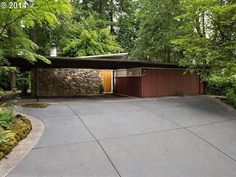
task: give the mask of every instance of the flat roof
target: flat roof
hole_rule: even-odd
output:
[[[175,64],[169,63],[164,63],[147,61],[137,60],[130,60],[126,59],[127,57],[127,53],[120,53],[122,54],[100,55],[95,56],[77,57],[45,57],[48,58],[51,62],[51,64],[44,63],[43,61],[38,60],[38,61],[34,63],[30,63],[30,62],[20,57],[15,57],[13,58],[9,57],[8,60],[10,62],[11,66],[14,66],[19,67],[23,69],[31,69],[35,67],[40,68],[77,68],[98,69],[117,69],[136,68],[143,67],[164,68],[183,68]]]
[[[127,59],[128,53],[116,53],[118,54],[113,54],[99,55],[85,56],[80,57],[76,57],[74,58],[83,59]]]

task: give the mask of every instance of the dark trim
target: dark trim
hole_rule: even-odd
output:
[[[109,58],[104,58],[104,59],[92,57],[90,58],[82,58],[60,57],[47,57],[51,62],[51,64],[47,64],[42,61],[39,60],[39,61],[35,63],[31,63],[28,61],[19,57],[15,57],[13,58],[9,57],[8,60],[12,66],[20,67],[20,68],[29,70],[35,67],[40,68],[78,68],[99,69],[112,69],[110,70],[117,69],[136,68],[143,67],[164,68],[184,68],[182,67],[181,67],[176,64],[168,63],[152,62],[148,61],[132,60],[116,59],[118,58],[112,59],[114,58],[107,59]]]

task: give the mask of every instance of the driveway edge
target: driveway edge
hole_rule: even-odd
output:
[[[32,129],[28,136],[23,140],[18,143],[18,144],[7,157],[0,162],[0,176],[3,177],[7,176],[27,155],[30,152],[40,139],[45,129],[44,123],[40,120],[34,117],[27,115],[28,114],[18,113],[26,117],[30,120],[32,125]]]
[[[216,98],[216,96],[207,96],[211,98],[216,102],[222,106],[227,110],[236,116],[236,109],[235,109],[231,106]]]

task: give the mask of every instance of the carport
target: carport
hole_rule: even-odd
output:
[[[38,68],[75,68],[98,69],[106,69],[113,70],[113,81],[114,93],[117,94],[130,95],[140,97],[165,96],[184,95],[198,95],[203,93],[203,85],[200,80],[200,77],[196,73],[192,74],[184,74],[185,68],[179,66],[175,64],[145,61],[135,60],[127,60],[127,53],[119,53],[121,54],[99,55],[95,56],[79,57],[47,57],[51,62],[51,64],[48,64],[41,61],[34,63],[30,63],[29,61],[25,60],[20,57],[8,58],[8,60],[12,66],[17,66],[24,70],[34,70],[34,76],[36,92],[36,97],[37,99],[39,94],[38,83]]]

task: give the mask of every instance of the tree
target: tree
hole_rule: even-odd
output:
[[[140,19],[141,23],[140,29],[138,37],[139,38],[136,43],[136,50],[134,53],[137,58],[151,60],[169,62],[174,62],[177,60],[178,54],[174,48],[171,42],[173,40],[181,33],[181,30],[177,30],[180,23],[175,17],[180,15],[181,11],[180,4],[179,0],[164,0],[166,1],[158,0],[142,0],[141,3]]]
[[[117,40],[122,47],[125,51],[130,53],[131,56],[133,51],[135,46],[135,42],[138,36],[137,36],[140,24],[138,17],[138,13],[140,4],[139,1],[125,0],[121,0],[119,4],[119,13],[116,25],[117,27],[116,36],[117,34]]]
[[[98,28],[102,29],[109,28],[112,35],[117,36],[117,40],[123,49],[127,52],[131,52],[134,46],[135,41],[137,37],[137,31],[139,27],[139,21],[137,20],[137,16],[139,5],[139,1],[135,0],[99,0],[89,1],[85,0],[85,1],[74,3],[76,18],[75,16],[76,21],[81,21],[85,18],[89,17],[89,15],[93,15],[95,19],[101,22]]]
[[[38,59],[42,60],[49,63],[49,61],[44,57],[36,53],[38,46],[33,42],[32,38],[37,36],[30,36],[30,31],[37,30],[37,27],[41,27],[46,24],[51,27],[55,27],[58,22],[58,16],[63,14],[64,15],[70,14],[71,9],[70,7],[69,0],[50,0],[46,1],[42,0],[32,1],[31,0],[32,4],[24,4],[20,1],[15,1],[17,2],[16,6],[11,6],[12,1],[7,0],[3,1],[9,6],[5,10],[1,10],[0,13],[0,57],[3,62],[4,58],[11,56],[15,56],[19,55],[31,62],[35,62]]]
[[[66,44],[63,48],[62,55],[66,56],[75,57],[79,56],[96,55],[103,54],[116,53],[122,50],[122,49],[116,41],[115,36],[111,35],[110,32],[109,28],[106,28],[100,29],[96,27],[101,25],[100,24],[98,20],[97,22],[93,15],[90,15],[89,17],[82,22],[76,22],[73,27],[72,30],[73,38],[67,38],[66,36]]]
[[[181,58],[180,63],[182,66],[186,66],[191,71],[196,71],[201,75],[202,79],[208,82],[215,82],[218,80],[235,80],[236,68],[236,21],[236,7],[235,0],[223,1],[225,0],[196,0],[192,1],[188,0],[183,0],[181,1],[184,13],[179,17],[182,22],[180,29],[185,31],[182,36],[175,40],[174,43],[176,45],[176,49],[183,53],[183,58]]]

